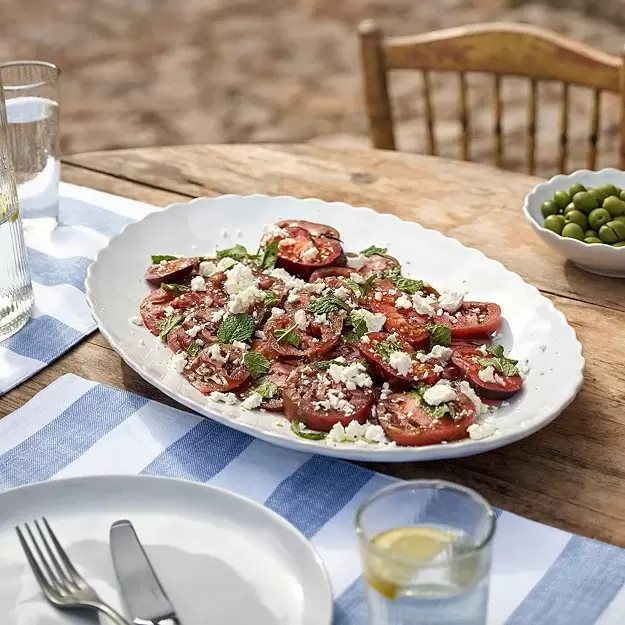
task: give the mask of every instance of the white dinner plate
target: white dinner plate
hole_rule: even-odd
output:
[[[538,290],[494,260],[438,232],[368,208],[356,208],[342,203],[284,197],[226,195],[218,198],[200,198],[150,214],[139,222],[129,225],[102,250],[90,268],[86,282],[87,299],[100,330],[126,362],[145,379],[176,400],[203,415],[264,440],[290,448],[363,461],[415,461],[466,456],[494,449],[528,436],[548,424],[574,399],[583,381],[584,362],[581,346],[566,319]],[[395,447],[346,443],[330,446],[324,441],[309,441],[295,436],[280,415],[243,410],[206,399],[169,365],[170,350],[155,336],[128,321],[139,313],[139,305],[150,290],[143,277],[152,254],[208,255],[217,248],[227,248],[239,243],[255,251],[265,224],[292,217],[330,224],[340,231],[346,251],[358,251],[371,245],[385,246],[403,264],[404,274],[427,280],[436,288],[468,292],[467,299],[496,302],[501,306],[504,318],[500,341],[513,357],[529,365],[523,390],[505,407],[496,412],[497,431],[488,438],[421,447]]]
[[[17,524],[45,516],[70,557],[81,573],[106,602],[121,611],[122,607],[109,549],[109,527],[115,520],[130,519],[164,588],[184,625],[205,625],[209,623],[238,625],[330,625],[332,617],[332,597],[328,580],[320,559],[304,536],[283,518],[261,505],[221,489],[181,480],[142,476],[103,476],[50,481],[13,489],[0,494],[0,611],[3,625],[51,625],[83,622],[84,617],[55,609],[46,602],[26,562],[14,530]]]

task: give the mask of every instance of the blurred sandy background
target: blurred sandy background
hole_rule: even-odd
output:
[[[625,4],[618,0],[551,0],[550,4],[505,0],[53,0],[1,0],[3,18],[0,25],[0,59],[34,58],[53,61],[62,68],[62,144],[64,153],[126,147],[213,142],[309,142],[361,146],[368,145],[362,101],[356,27],[361,18],[375,17],[389,34],[405,34],[464,24],[495,20],[526,22],[550,28],[618,55],[625,41],[625,28],[619,22]],[[400,147],[413,151],[421,150],[422,126],[419,120],[419,79],[414,73],[394,75],[391,88],[398,104]],[[526,83],[510,79],[505,88],[507,166],[520,168],[524,145],[518,140],[525,126]],[[478,77],[471,80],[475,159],[486,162],[490,159],[491,83]],[[448,77],[439,77],[436,104],[442,153],[449,156],[457,155],[457,82]],[[539,146],[543,173],[553,172],[558,108],[553,104],[558,89],[548,86],[544,92],[551,104],[541,110]],[[575,154],[570,170],[584,163],[587,132],[587,94],[578,89],[573,93],[571,125]],[[616,164],[616,98],[604,100],[603,165]]]

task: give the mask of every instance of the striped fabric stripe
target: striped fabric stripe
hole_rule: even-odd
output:
[[[126,392],[101,385],[67,374],[38,394],[29,403],[0,422],[0,489],[52,478],[111,473],[166,475],[209,483],[245,495],[270,507],[298,527],[311,541],[325,562],[335,596],[335,625],[366,625],[368,617],[353,525],[354,512],[361,501],[392,479],[340,460],[304,454],[272,446],[224,426]],[[494,549],[488,625],[592,625],[621,625],[625,603],[625,550],[544,526],[500,510]]]
[[[26,241],[31,277],[35,291],[35,308],[32,320],[17,334],[0,344],[0,396],[31,376],[64,353],[96,328],[84,299],[84,283],[89,266],[99,249],[125,226],[153,211],[154,207],[141,203],[78,186],[61,183],[60,190],[59,226],[51,233],[26,231]]]

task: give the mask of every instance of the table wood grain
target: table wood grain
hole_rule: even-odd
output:
[[[303,145],[224,145],[220,146],[182,146],[81,154],[64,159],[63,180],[159,205],[203,195],[268,193],[312,197],[371,207],[438,230],[486,253],[537,286],[567,317],[582,341],[587,365],[584,386],[575,401],[552,424],[527,439],[495,451],[468,458],[439,462],[370,465],[377,470],[405,478],[444,478],[476,488],[495,505],[551,525],[625,546],[625,282],[586,274],[550,250],[526,226],[521,208],[523,197],[539,179],[476,165],[423,156],[370,150],[342,150]],[[127,389],[172,405],[176,404],[129,369],[99,333],[94,333],[57,361],[0,399],[0,417],[14,410],[59,376],[68,373]]]

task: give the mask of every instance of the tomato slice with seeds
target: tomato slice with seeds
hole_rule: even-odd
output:
[[[277,387],[277,391],[276,395],[270,398],[263,398],[260,407],[272,411],[283,411],[284,407],[282,392],[288,378],[297,365],[276,360],[272,363],[268,374],[261,377],[246,385],[246,389],[240,397],[244,398],[250,395],[259,385],[273,384]]]
[[[426,326],[430,323],[429,319],[424,324],[423,315],[419,315],[413,310],[411,315],[410,311],[401,312],[392,305],[384,304],[377,307],[377,312],[383,313],[386,317],[385,328],[389,333],[394,333],[400,336],[407,341],[416,349],[424,349],[429,345],[430,335]]]
[[[436,363],[430,361],[423,363],[417,360],[412,362],[412,370],[406,374],[400,374],[377,350],[378,345],[388,340],[390,334],[382,332],[373,332],[365,335],[368,342],[360,340],[357,345],[360,352],[374,367],[378,374],[386,380],[397,385],[407,386],[421,382],[434,385],[442,375],[434,370]],[[396,341],[405,353],[411,356],[414,352],[412,346],[405,340],[398,336]]]
[[[222,322],[223,316],[223,309],[218,306],[203,306],[187,313],[181,324],[172,330],[167,337],[167,343],[174,353],[181,351],[187,351],[192,343],[197,344],[197,339],[199,339],[207,346],[217,342],[217,331]]]
[[[373,275],[384,276],[390,271],[392,271],[401,266],[398,260],[391,256],[385,255],[374,254],[366,258],[365,264],[359,269],[351,269],[352,272],[357,273],[365,278],[367,278]],[[357,257],[358,255],[354,253],[347,252],[345,255],[347,259]]]
[[[377,406],[377,416],[380,424],[389,438],[402,446],[421,446],[439,444],[444,441],[452,441],[466,438],[469,426],[476,422],[476,410],[473,402],[457,389],[457,399],[450,403],[458,416],[456,420],[447,415],[436,420],[422,407],[420,398],[414,393],[410,392],[393,393],[379,400]]]
[[[452,321],[452,315],[444,312],[443,316],[434,318],[435,322],[448,326],[451,330],[453,338],[463,339],[480,338],[486,335],[491,335],[500,328],[502,317],[500,305],[489,302],[475,302],[467,301],[462,304],[459,317],[453,316],[456,321]]]
[[[315,237],[321,237],[319,236],[334,238],[340,240],[340,235],[339,231],[332,227],[324,224],[321,224],[304,220],[283,220],[277,224],[279,228],[286,229],[290,227],[294,227],[306,229],[309,232]]]
[[[244,351],[232,345],[224,344],[215,344],[201,350],[196,357],[190,360],[184,370],[184,375],[197,390],[206,395],[212,392],[226,392],[238,387],[249,378],[250,374],[243,362]],[[212,352],[216,352],[215,345],[219,345],[220,351],[217,357]]]
[[[349,279],[353,273],[357,273],[354,269],[350,269],[346,267],[336,266],[331,266],[319,269],[318,269],[311,274],[310,279],[311,283],[323,278],[332,277],[343,277],[341,278]]]
[[[280,355],[288,357],[301,357],[310,358],[328,351],[335,345],[339,338],[343,327],[343,318],[337,313],[333,313],[327,316],[326,323],[321,324],[314,322],[315,314],[306,311],[307,327],[304,331],[296,327],[294,313],[289,313],[277,318],[270,319],[266,324],[264,330],[266,339],[270,348]],[[293,333],[298,337],[300,344],[299,348],[284,341],[279,341],[276,336],[276,332],[288,330],[293,328]]]
[[[140,306],[140,313],[144,326],[155,336],[159,336],[158,324],[165,316],[165,310],[177,296],[160,288],[149,294],[142,302]]]
[[[162,283],[178,282],[184,279],[193,273],[198,268],[200,260],[196,257],[190,257],[188,258],[179,258],[161,263],[153,264],[148,268],[145,274],[145,280],[159,285]]]
[[[454,349],[451,360],[461,376],[466,379],[480,396],[490,400],[502,400],[507,399],[513,396],[521,389],[523,381],[520,375],[508,376],[503,376],[501,373],[495,372],[495,379],[502,382],[487,382],[481,379],[479,374],[484,368],[476,359],[485,357],[481,351],[472,346],[459,346]]]
[[[317,431],[328,432],[337,423],[347,426],[352,420],[361,423],[366,422],[370,416],[374,401],[374,391],[370,388],[358,388],[350,390],[340,383],[335,382],[328,376],[312,365],[305,365],[293,371],[287,380],[283,393],[284,407],[285,416],[291,421],[300,421],[309,428]]]

